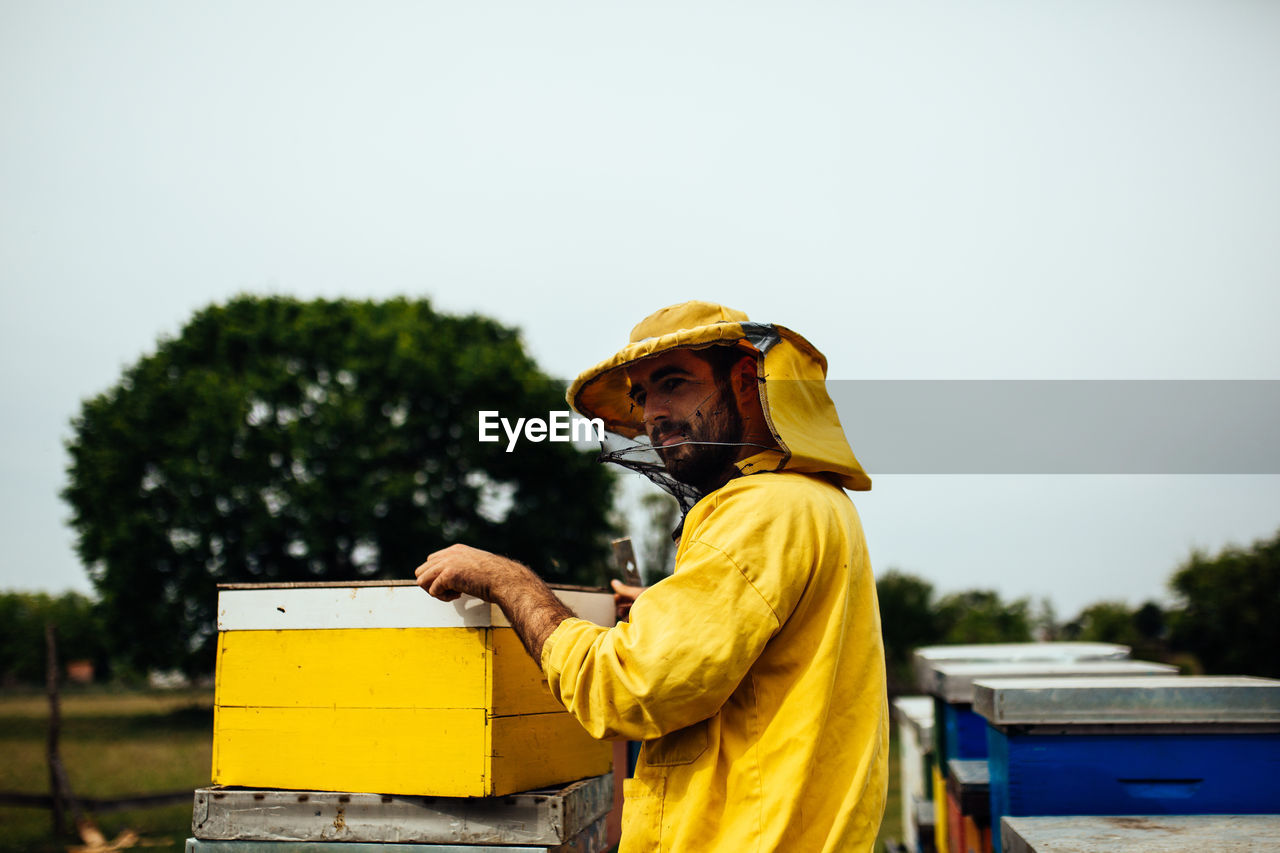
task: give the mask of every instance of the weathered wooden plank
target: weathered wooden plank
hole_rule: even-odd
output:
[[[530,845],[374,843],[339,841],[276,841],[187,839],[185,853],[603,853],[608,846],[604,830],[604,821],[602,817],[566,843],[554,845]]]
[[[1000,827],[1003,853],[1097,853],[1200,853],[1207,850],[1216,853],[1272,853],[1280,848],[1280,815],[1203,815],[1181,816],[1160,815],[1154,816],[1081,817],[1005,817]]]
[[[222,788],[203,788],[195,791],[192,830],[194,837],[211,840],[386,842],[555,845],[567,842],[604,816],[612,805],[612,775],[606,774],[561,786],[492,798],[466,798],[382,796],[376,794]]]

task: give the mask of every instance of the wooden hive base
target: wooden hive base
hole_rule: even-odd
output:
[[[192,827],[196,840],[207,843],[197,850],[246,850],[259,848],[216,846],[211,843],[272,843],[261,850],[284,851],[276,842],[316,844],[340,843],[344,853],[356,853],[358,844],[414,844],[413,850],[426,852],[435,848],[420,845],[464,845],[472,853],[496,844],[509,853],[515,844],[538,850],[549,850],[590,838],[611,807],[613,799],[612,773],[551,788],[491,798],[462,798],[380,795],[376,794],[210,787],[195,791]],[[394,847],[378,846],[379,853],[391,853]],[[578,851],[594,848],[580,846],[568,848]],[[307,851],[328,849],[308,846]]]

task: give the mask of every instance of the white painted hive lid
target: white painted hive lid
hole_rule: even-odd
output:
[[[899,722],[912,726],[917,731],[917,739],[924,745],[931,743],[934,720],[933,698],[926,696],[903,696],[893,700],[892,704],[894,715]]]
[[[1171,665],[1133,660],[1081,660],[1077,661],[1029,661],[945,662],[933,666],[934,682],[934,694],[949,703],[973,703],[974,683],[977,679],[1009,678],[1118,677],[1131,676],[1177,676],[1178,668]]]
[[[252,630],[297,630],[383,628],[510,627],[499,607],[470,596],[464,596],[452,602],[444,602],[432,597],[413,582],[398,582],[231,585],[219,588],[217,627],[219,631]],[[615,624],[612,593],[567,589],[554,589],[555,594],[580,617],[604,626]]]
[[[1066,662],[1080,660],[1109,660],[1128,659],[1130,652],[1129,646],[1105,643],[1079,642],[1029,642],[1020,643],[958,644],[920,647],[913,652],[913,669],[920,689],[932,695],[934,688],[934,665],[946,661],[994,662],[999,661],[1055,661]]]

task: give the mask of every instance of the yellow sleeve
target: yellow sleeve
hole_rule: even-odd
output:
[[[568,619],[555,630],[544,645],[541,662],[551,690],[568,711],[596,738],[652,739],[713,716],[729,698],[780,624],[773,610],[740,566],[722,550],[700,541],[691,541],[681,555],[678,572],[646,590],[632,608],[629,621],[607,629],[579,619]]]

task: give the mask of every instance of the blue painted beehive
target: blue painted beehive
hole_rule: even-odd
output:
[[[1035,643],[1019,643],[963,644],[928,646],[916,649],[913,654],[914,673],[921,689],[935,699],[935,746],[941,778],[945,779],[947,761],[952,758],[966,759],[985,757],[985,723],[972,715],[967,716],[956,712],[968,710],[968,701],[962,709],[947,708],[948,703],[939,694],[938,667],[962,664],[1028,664],[1032,665],[1063,664],[1084,661],[1108,661],[1128,659],[1130,647],[1115,644],[1083,642],[1057,642]]]
[[[948,771],[948,756],[968,758],[985,756],[985,726],[980,723],[977,729],[979,737],[973,738],[975,718],[962,716],[937,695],[936,670],[939,665],[966,662],[983,663],[1012,662],[1044,664],[1054,662],[1117,660],[1128,658],[1130,650],[1127,646],[1104,643],[1078,642],[1059,642],[1025,643],[958,644],[921,647],[913,652],[913,664],[917,680],[924,691],[932,696],[935,707],[934,746],[931,786],[936,792],[944,789]],[[933,801],[935,809],[934,820],[938,850],[949,850],[947,835],[946,796],[936,796]]]
[[[1003,816],[1251,814],[1280,814],[1280,681],[1243,677],[1147,677],[1139,678],[1009,679],[975,682],[973,709],[988,721],[991,821],[995,827]]]
[[[933,682],[930,693],[938,700],[937,709],[945,732],[941,741],[944,746],[944,767],[952,761],[961,760],[984,759],[988,756],[987,721],[972,709],[975,681],[999,678],[1054,678],[1087,677],[1109,678],[1177,675],[1177,668],[1169,665],[1142,661],[1104,660],[991,661],[979,662],[965,661],[941,662],[933,665],[931,671]]]

